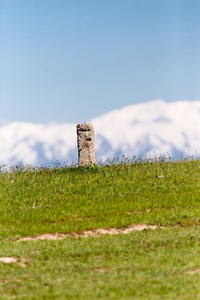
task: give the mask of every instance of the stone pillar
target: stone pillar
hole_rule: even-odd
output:
[[[95,164],[95,151],[94,134],[94,130],[92,124],[88,123],[77,124],[77,134],[78,154],[78,166],[87,166]]]

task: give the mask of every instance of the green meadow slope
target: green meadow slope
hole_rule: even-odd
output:
[[[80,168],[71,167],[65,168],[44,169],[28,171],[24,169],[0,175],[0,299],[148,299],[200,299],[200,160],[189,161],[185,160],[176,162],[137,162],[128,164],[124,163],[96,167]],[[23,237],[35,237],[45,234],[81,232],[98,228],[124,228],[134,224],[157,225],[157,229],[153,230],[134,231],[130,234],[106,235],[83,238],[67,237],[61,240],[35,240],[19,241]]]

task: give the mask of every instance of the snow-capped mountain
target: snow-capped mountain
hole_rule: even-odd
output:
[[[93,124],[95,130],[96,160],[103,160],[110,159],[123,154],[127,157],[131,157],[139,155],[144,155],[151,156],[168,154],[172,156],[182,155],[193,155],[200,156],[200,101],[184,101],[167,103],[162,100],[155,100],[147,103],[132,105],[106,114],[89,121]],[[61,162],[77,162],[76,129],[76,124],[66,124],[51,123],[47,125],[17,122],[13,122],[5,125],[0,126],[0,164],[17,164],[21,162],[25,164],[34,164],[41,165],[50,164],[58,160]]]

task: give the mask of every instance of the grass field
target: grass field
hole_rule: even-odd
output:
[[[182,160],[175,162],[165,162],[160,160],[152,162],[121,163],[117,164],[84,168],[77,168],[73,167],[31,170],[22,169],[7,173],[1,172],[0,178],[0,299],[196,299],[200,297],[200,160]],[[68,237],[61,240],[37,240],[19,241],[23,237],[35,237],[48,233],[58,233],[83,232],[90,229],[101,228],[123,228],[134,224],[158,225],[158,229],[152,230],[134,231],[130,234],[106,235],[82,238]],[[4,258],[14,259],[11,263],[3,262]]]

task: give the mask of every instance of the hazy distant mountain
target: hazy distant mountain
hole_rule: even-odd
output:
[[[127,158],[136,155],[146,155],[150,156],[168,154],[175,156],[182,154],[186,155],[190,155],[194,154],[200,157],[200,101],[191,102],[187,101],[167,103],[161,100],[155,100],[147,103],[129,106],[122,109],[113,111],[109,113],[96,118],[90,121],[94,125],[96,137],[96,156],[98,160],[104,160],[124,154]],[[62,161],[77,162],[76,133],[76,124],[65,124],[51,123],[47,125],[17,122],[13,122],[5,125],[0,126],[0,164],[16,164],[20,162],[40,165],[49,164],[57,160]]]

